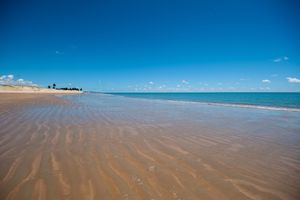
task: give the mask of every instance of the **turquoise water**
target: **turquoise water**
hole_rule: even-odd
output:
[[[165,100],[178,101],[199,102],[206,103],[227,105],[231,106],[252,107],[263,108],[268,109],[276,109],[280,110],[282,109],[296,111],[300,111],[300,93],[273,93],[269,92],[267,93],[108,93],[110,94],[122,96],[127,97]]]

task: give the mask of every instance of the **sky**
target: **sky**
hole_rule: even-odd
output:
[[[227,0],[197,0],[193,1],[159,0],[121,0],[101,1],[25,0],[21,1],[11,0],[1,0],[0,5],[0,84],[35,84],[45,87],[56,82],[57,87],[79,87],[91,91],[118,92],[243,92],[256,92],[267,91],[290,92],[300,91],[300,2],[296,0]]]

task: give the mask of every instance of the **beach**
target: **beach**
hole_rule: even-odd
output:
[[[29,86],[11,85],[4,85],[0,84],[0,95],[1,93],[16,94],[78,94],[82,93],[82,91],[72,90],[65,90],[49,88],[45,88],[34,86]]]
[[[294,112],[221,106],[192,103],[128,98],[120,96],[100,94],[75,94],[71,95],[55,94],[12,94],[0,93],[0,199],[12,200],[17,199],[81,199],[143,199],[156,200],[160,199],[251,200],[273,199],[292,200],[300,199],[300,112]]]

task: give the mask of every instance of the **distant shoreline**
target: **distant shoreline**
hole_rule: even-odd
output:
[[[59,90],[55,89],[43,88],[32,86],[27,86],[9,85],[0,85],[0,93],[5,93],[24,94],[79,94],[83,93],[82,91],[70,90]]]

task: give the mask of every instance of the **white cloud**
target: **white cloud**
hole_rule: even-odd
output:
[[[0,81],[5,79],[6,77],[6,75],[2,75],[1,77],[0,75]]]
[[[150,80],[149,84],[152,85],[155,83],[151,81]]]
[[[7,78],[11,80],[13,80],[14,76],[15,75],[9,74],[11,75],[7,75]]]
[[[37,86],[35,83],[34,85],[32,81],[28,81],[21,78],[16,80],[14,80],[14,75],[10,74],[11,75],[4,75],[0,76],[0,84],[7,85],[13,85],[30,86]]]
[[[261,83],[271,83],[271,81],[267,79],[265,79],[261,81],[263,82]]]
[[[289,60],[289,57],[287,56],[282,56],[284,57],[279,57],[273,60],[273,62],[277,62],[276,63]]]
[[[189,84],[189,82],[185,80],[180,81],[183,83],[181,84]]]
[[[294,77],[288,77],[285,79],[287,79],[289,83],[300,83],[300,79],[298,79]]]

